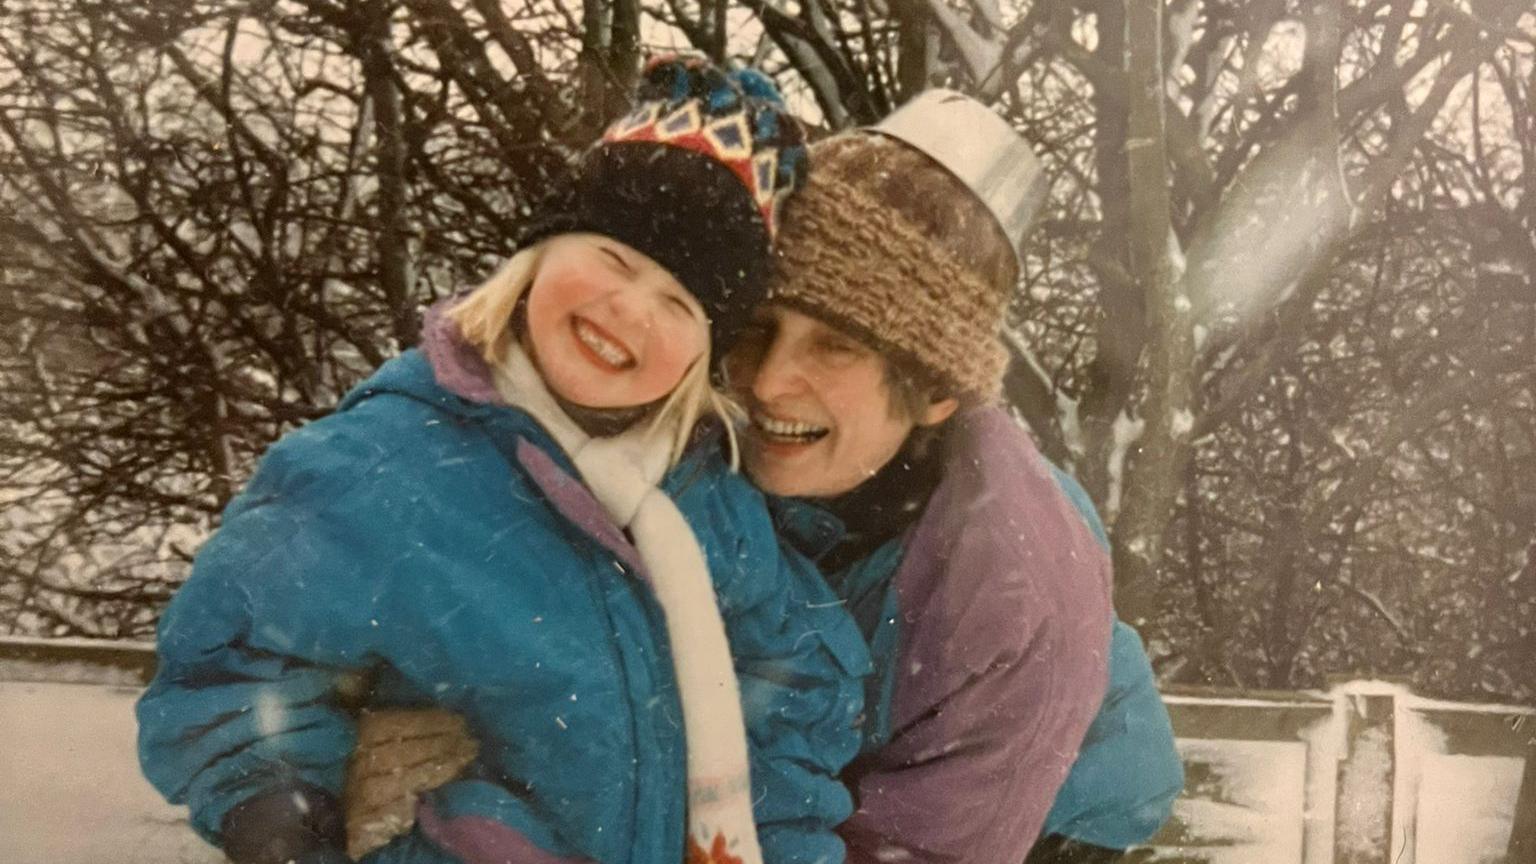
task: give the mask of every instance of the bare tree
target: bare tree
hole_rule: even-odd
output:
[[[1050,454],[1082,477],[1113,526],[1119,607],[1150,636],[1164,674],[1182,680],[1297,687],[1334,670],[1410,673],[1435,692],[1536,696],[1531,632],[1536,403],[1536,205],[1529,188],[1536,162],[1536,14],[1527,0],[1479,0],[1475,3],[1097,0],[1004,4],[991,0],[582,0],[277,0],[123,4],[29,2],[0,11],[0,300],[12,338],[0,350],[6,395],[0,442],[0,485],[10,517],[0,609],[13,629],[143,635],[195,546],[270,439],[327,410],[354,381],[413,340],[420,306],[473,282],[513,246],[529,211],[561,179],[569,157],[621,109],[644,52],[682,47],[767,69],[816,122],[833,129],[874,121],[927,85],[955,86],[996,104],[1041,150],[1055,184],[1014,305],[1007,394]]]

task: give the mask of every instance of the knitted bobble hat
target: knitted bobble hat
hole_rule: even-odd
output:
[[[581,160],[570,185],[536,220],[522,239],[523,246],[559,233],[585,231],[607,235],[649,256],[671,272],[698,300],[710,318],[711,339],[717,353],[727,349],[763,296],[771,266],[771,249],[784,200],[803,182],[807,160],[804,130],[788,112],[771,80],[752,70],[726,71],[702,58],[671,55],[651,59],[643,72],[633,111],[612,124]]]

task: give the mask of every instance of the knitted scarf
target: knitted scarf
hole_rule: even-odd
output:
[[[672,500],[657,486],[668,466],[669,436],[642,420],[614,437],[590,438],[558,405],[528,356],[516,343],[509,346],[508,360],[493,371],[497,391],[508,403],[533,415],[571,458],[587,487],[618,525],[627,529],[649,575],[651,588],[663,611],[679,688],[686,742],[688,792],[687,861],[762,864],[752,813],[745,725],[727,637],[701,546]]]

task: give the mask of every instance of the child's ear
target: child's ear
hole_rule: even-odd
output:
[[[938,425],[951,417],[959,407],[959,400],[953,396],[929,403],[917,419],[916,425],[926,427]]]

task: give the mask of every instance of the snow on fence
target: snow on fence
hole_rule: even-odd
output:
[[[1536,785],[1536,770],[1526,769],[1527,756],[1536,752],[1536,709],[1428,700],[1391,681],[1341,681],[1326,692],[1241,692],[1182,687],[1165,692],[1187,774],[1186,791],[1164,831],[1154,841],[1149,861],[1212,864],[1525,864],[1536,861],[1536,789],[1523,787]]]
[[[1171,864],[1522,864],[1536,860],[1536,793],[1536,770],[1525,768],[1527,752],[1536,752],[1536,711],[1527,708],[1443,702],[1420,698],[1398,684],[1348,680],[1324,692],[1239,692],[1183,687],[1165,692],[1188,775],[1187,789],[1167,827],[1135,860]],[[192,835],[183,812],[165,805],[138,774],[132,704],[153,670],[153,653],[141,643],[3,638],[0,642],[0,862],[14,864],[213,864],[222,858]]]

